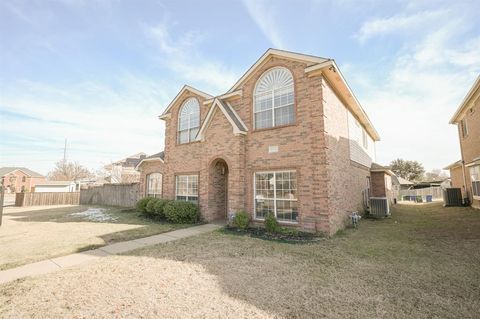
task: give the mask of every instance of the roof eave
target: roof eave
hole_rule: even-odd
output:
[[[449,124],[456,124],[460,121],[460,117],[465,110],[476,93],[480,96],[480,75],[479,75],[472,86],[467,94],[464,98],[453,116],[449,122]]]
[[[334,73],[338,74],[339,80],[344,86],[347,92],[347,96],[343,96],[343,98],[348,105],[347,105],[351,110],[358,118],[360,122],[364,125],[366,129],[374,141],[380,141],[380,137],[363,108],[350,87],[347,82],[340,70],[333,59],[332,60],[326,61],[322,63],[305,68],[305,73],[310,76],[313,76],[323,74],[330,80],[334,80],[333,78],[329,79],[329,73]]]

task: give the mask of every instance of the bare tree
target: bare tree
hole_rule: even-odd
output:
[[[73,181],[86,178],[90,178],[94,176],[94,174],[88,170],[88,169],[81,165],[77,162],[69,162],[62,160],[56,163],[54,169],[47,174],[47,179],[54,181]]]

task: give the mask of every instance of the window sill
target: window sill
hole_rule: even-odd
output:
[[[297,125],[296,121],[295,123],[280,126],[268,127],[269,128],[255,129],[252,132],[252,133],[261,132],[272,130],[284,128],[288,127],[292,127],[297,126]]]
[[[176,146],[182,146],[194,144],[202,142],[200,141],[194,140],[196,141],[192,141],[187,143],[178,143],[177,141]]]

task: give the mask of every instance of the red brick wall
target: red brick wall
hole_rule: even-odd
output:
[[[329,227],[328,231],[331,235],[338,230],[343,228],[348,220],[348,217],[354,210],[362,214],[364,210],[363,203],[364,193],[367,187],[367,176],[370,175],[369,168],[351,161],[350,156],[350,148],[348,122],[348,111],[331,86],[326,80],[321,79],[323,91],[323,97],[325,113],[325,133],[327,142],[328,182]]]
[[[146,179],[149,174],[154,173],[160,173],[163,175],[162,184],[165,184],[164,183],[164,165],[161,161],[157,160],[153,161],[149,161],[143,162],[141,166],[139,168],[140,173],[139,188],[139,197],[141,198],[146,196]],[[162,192],[165,194],[163,190],[164,186],[162,185]]]
[[[168,198],[175,198],[175,174],[199,174],[199,203],[203,215],[208,221],[217,216],[219,202],[212,196],[216,189],[209,184],[218,184],[212,174],[212,162],[219,158],[225,160],[228,166],[228,211],[233,212],[244,209],[254,217],[254,195],[253,180],[254,172],[291,169],[297,171],[297,192],[299,204],[299,227],[312,231],[320,231],[331,234],[343,226],[347,215],[353,210],[360,210],[362,205],[362,191],[366,185],[366,178],[369,174],[369,169],[351,163],[349,156],[347,115],[345,107],[329,92],[331,103],[328,116],[323,113],[322,76],[309,77],[305,76],[305,63],[277,58],[271,58],[266,61],[242,85],[242,98],[230,102],[249,130],[247,134],[235,136],[232,132],[232,126],[218,108],[205,135],[205,141],[179,145],[176,144],[177,121],[178,111],[183,102],[193,94],[188,92],[183,94],[176,105],[172,106],[171,115],[166,121],[164,196]],[[257,80],[265,71],[276,66],[284,66],[292,72],[294,78],[296,121],[293,126],[255,131],[253,127],[253,91]],[[278,152],[269,154],[269,146],[278,146]],[[202,124],[208,110],[205,106],[202,110]],[[325,123],[329,124],[329,131],[325,131]],[[201,106],[204,98],[198,97]]]
[[[471,109],[472,109],[472,113],[469,109],[464,117],[466,119],[468,128],[468,135],[465,137],[462,136],[461,128],[458,124],[458,132],[460,139],[463,161],[467,164],[471,162],[476,159],[480,158],[480,98],[477,98]],[[473,198],[472,193],[472,187],[470,174],[468,166],[465,170],[466,183],[470,198],[472,201],[472,206],[480,209],[480,200]]]
[[[6,187],[10,186],[14,188],[16,192],[21,192],[23,187],[28,192],[33,191],[35,184],[41,183],[45,181],[45,177],[31,177],[20,170],[17,170],[11,173],[10,173],[5,176],[5,183]],[[22,179],[25,178],[25,181]]]

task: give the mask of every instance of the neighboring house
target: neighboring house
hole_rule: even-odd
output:
[[[75,182],[71,181],[45,181],[45,182],[37,184],[34,189],[34,192],[38,193],[43,192],[73,192],[77,191],[77,186]]]
[[[103,166],[106,172],[105,181],[109,183],[115,184],[120,183],[130,183],[139,182],[140,176],[139,172],[135,170],[135,167],[146,157],[145,153],[141,152],[127,157],[123,159],[113,163]]]
[[[0,170],[0,178],[4,178],[5,191],[8,193],[23,192],[28,192],[32,191],[36,184],[41,183],[45,181],[45,177],[42,175],[27,168],[23,167],[2,167]]]
[[[282,224],[310,231],[318,231],[331,234],[344,227],[352,211],[363,212],[366,194],[370,191],[370,168],[375,158],[375,142],[379,140],[378,134],[345,80],[334,60],[278,50],[270,49],[225,93],[215,97],[189,86],[184,86],[160,117],[165,123],[165,153],[155,159],[138,164],[142,174],[144,192],[150,193],[148,179],[153,173],[161,174],[162,186],[160,192],[164,198],[192,201],[199,204],[203,218],[208,221],[227,218],[228,214],[243,210],[247,211],[255,223],[261,223],[270,212]]]
[[[396,191],[403,190],[407,190],[411,188],[414,184],[414,183],[408,180],[396,175],[393,175],[392,177],[392,181],[393,189]]]
[[[462,102],[450,121],[450,124],[456,124],[458,129],[461,154],[461,160],[452,164],[447,167],[450,171],[453,187],[461,188],[464,198],[469,198],[473,207],[480,208],[480,76],[478,76],[474,84]]]

